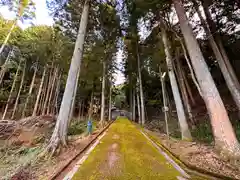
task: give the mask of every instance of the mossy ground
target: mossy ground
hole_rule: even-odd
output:
[[[111,179],[118,180],[139,179],[143,180],[156,179],[160,179],[177,180],[176,176],[180,176],[180,173],[172,167],[151,143],[147,141],[147,140],[136,127],[128,119],[120,118],[113,123],[110,127],[108,131],[101,141],[90,154],[86,161],[81,165],[78,171],[73,178],[75,180],[85,180],[83,179],[93,180],[97,179],[102,180]]]

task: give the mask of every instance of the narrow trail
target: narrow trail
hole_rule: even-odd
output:
[[[108,131],[101,136],[88,151],[84,157],[79,161],[73,169],[64,179],[83,180],[122,180],[139,179],[144,180],[151,179],[158,180],[156,179],[171,180],[185,180],[192,179],[190,175],[188,174],[160,149],[143,133],[134,125],[129,120],[124,118],[120,118],[113,123],[108,130]]]

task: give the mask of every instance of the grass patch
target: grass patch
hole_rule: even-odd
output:
[[[130,121],[126,119],[120,118],[113,123],[110,127],[107,133],[100,142],[97,146],[90,154],[86,161],[82,165],[77,172],[73,178],[73,180],[82,179],[100,179],[112,179],[116,180],[129,179],[140,179],[144,180],[151,179],[162,179],[175,180],[176,176],[180,175],[165,159],[151,143],[147,141],[147,140],[136,127]],[[116,149],[112,150],[111,148],[116,144]],[[114,154],[114,158],[112,157]]]

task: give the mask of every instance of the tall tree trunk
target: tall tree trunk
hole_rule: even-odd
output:
[[[14,29],[16,25],[17,21],[18,20],[15,20],[10,29],[2,45],[1,46],[0,51],[0,55],[1,55],[10,37],[10,36]]]
[[[22,71],[22,76],[19,89],[16,100],[15,101],[14,107],[11,117],[11,119],[14,119],[14,117],[17,107],[20,96],[24,81],[26,69],[26,62],[25,60],[24,66],[23,73]]]
[[[36,116],[38,107],[39,107],[39,102],[43,87],[44,80],[45,78],[46,71],[47,69],[45,65],[41,80],[38,92],[36,101],[35,102],[34,109],[32,115],[32,116]]]
[[[110,85],[109,99],[109,111],[108,116],[109,114],[108,119],[108,121],[111,121],[112,119],[112,112],[111,114],[112,110],[112,86]]]
[[[0,86],[2,82],[5,74],[7,70],[7,66],[10,60],[11,56],[13,52],[13,50],[11,50],[8,54],[8,55],[5,62],[4,63],[1,67],[0,76]]]
[[[105,105],[105,86],[106,82],[105,84],[106,76],[106,63],[104,60],[103,65],[103,70],[102,81],[102,85],[101,100],[101,110],[100,123],[103,128],[104,117]]]
[[[25,116],[25,111],[26,111],[29,99],[31,96],[35,81],[37,71],[37,67],[36,66],[34,72],[33,76],[29,90],[25,103],[22,113],[22,118],[26,117]]]
[[[168,72],[172,90],[177,112],[178,118],[179,123],[182,137],[182,139],[191,140],[192,137],[191,136],[184,111],[182,102],[179,91],[175,75],[173,69],[172,62],[172,58],[169,41],[167,37],[167,33],[164,26],[163,22],[162,21],[161,28],[162,40],[164,45],[166,58],[167,68],[168,66]]]
[[[51,69],[49,72],[49,78],[47,83],[48,83],[46,91],[46,95],[45,96],[43,108],[42,115],[46,114],[47,107],[49,100],[50,93],[52,81],[54,74],[53,69],[54,71],[53,64],[52,62]]]
[[[144,97],[143,93],[142,80],[141,69],[140,58],[138,50],[138,43],[136,43],[136,47],[137,45],[136,50],[137,57],[138,71],[139,86],[140,94],[140,103],[141,113],[141,117],[142,125],[146,124],[145,123],[145,110]]]
[[[239,91],[240,89],[240,85],[237,77],[233,69],[226,52],[223,45],[221,38],[221,35],[219,33],[215,23],[212,18],[208,8],[209,7],[211,2],[210,1],[202,0],[203,9],[206,17],[207,23],[209,26],[211,34],[212,34],[216,41],[216,43],[218,46],[219,50],[221,53],[223,60],[224,58],[225,65],[226,65],[228,70],[231,75],[236,86]]]
[[[54,88],[56,91],[55,87],[56,89],[55,84],[58,73],[58,67],[56,67],[54,73],[52,80],[50,93],[49,97],[49,101],[47,107],[47,114],[48,114],[51,112],[50,109],[51,111],[52,99]]]
[[[135,123],[136,117],[136,91],[134,87],[133,89],[133,108],[132,115],[132,119]]]
[[[239,156],[239,144],[238,142],[232,126],[229,120],[228,115],[218,91],[210,73],[199,46],[196,39],[193,34],[193,32],[190,26],[181,0],[173,0],[180,24],[181,30],[183,34],[191,60],[192,64],[202,92],[203,98],[205,102],[211,120],[212,128],[215,140],[215,144],[216,148],[220,150],[223,153],[228,154],[234,156],[236,152]]]
[[[159,70],[160,78],[162,89],[163,103],[164,107],[163,107],[165,122],[165,127],[167,136],[169,137],[169,134],[168,121],[169,114],[168,113],[166,93],[165,78],[165,74],[164,76],[161,70],[161,68],[159,65]]]
[[[236,76],[229,61],[227,55],[226,58],[228,59],[224,59],[224,57],[221,53],[219,48],[216,43],[211,32],[208,27],[198,7],[197,1],[193,0],[193,2],[195,6],[195,8],[203,26],[207,36],[208,36],[209,43],[212,48],[224,78],[228,88],[237,106],[239,111],[240,111],[240,87],[238,81],[239,80],[234,80],[234,76],[235,78]],[[225,51],[223,48],[222,52],[224,53]],[[228,62],[228,66],[227,68],[227,63],[225,62]]]
[[[137,104],[138,114],[138,122],[140,125],[142,121],[141,118],[141,111],[140,102],[139,91],[137,91],[137,98],[136,96],[137,100]]]
[[[175,71],[179,81],[179,85],[181,90],[182,97],[185,108],[188,114],[188,116],[191,122],[192,127],[194,128],[195,122],[193,118],[192,112],[192,108],[191,108],[188,97],[186,88],[183,77],[183,69],[181,67],[181,63],[178,61],[180,61],[179,56],[179,52],[176,56],[176,67],[173,65],[175,67]]]
[[[80,24],[74,51],[70,67],[66,85],[61,105],[56,125],[48,146],[47,149],[51,149],[53,153],[54,152],[58,146],[60,142],[64,145],[68,144],[67,143],[66,141],[67,139],[67,130],[68,120],[69,114],[71,110],[71,97],[73,96],[77,77],[78,73],[80,70],[81,63],[83,54],[83,48],[88,20],[89,12],[90,0],[85,0],[85,1],[82,13]]]
[[[5,109],[2,117],[2,119],[3,121],[5,117],[8,109],[8,107],[10,103],[12,96],[12,94],[16,85],[16,84],[18,77],[19,72],[21,67],[21,62],[19,62],[18,66],[14,79],[11,89],[9,95]]]

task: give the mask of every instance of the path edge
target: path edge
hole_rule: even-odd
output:
[[[76,154],[70,161],[63,166],[62,167],[62,168],[50,177],[49,180],[53,180],[57,178],[63,170],[67,168],[71,162],[75,160],[78,156],[86,151],[98,138],[100,136],[105,132],[114,121],[110,121],[107,125],[107,126],[102,129],[95,138],[92,139],[82,150],[77,153]]]
[[[171,151],[171,150],[164,145],[158,141],[155,140],[152,135],[149,134],[143,127],[139,127],[146,135],[164,151],[169,155],[173,157],[176,163],[182,166],[184,165],[186,167],[190,170],[198,172],[205,175],[224,180],[240,180],[232,177],[226,176],[219,174],[213,172],[207,171],[204,169],[202,169],[191,164],[181,159],[180,156],[179,156]]]

